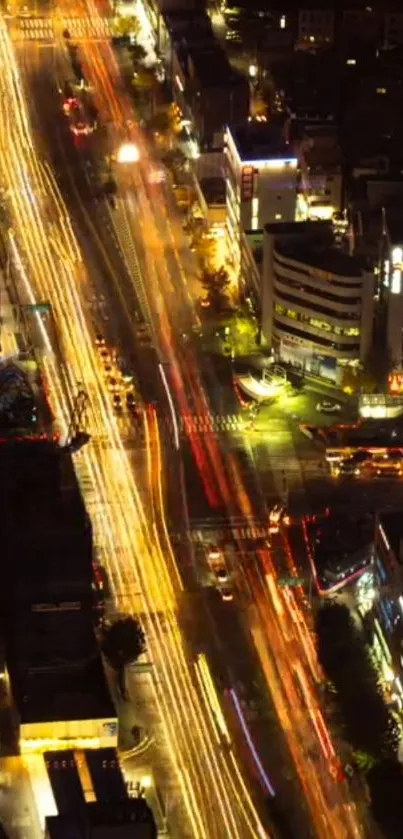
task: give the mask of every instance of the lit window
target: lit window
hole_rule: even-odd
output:
[[[352,58],[348,59],[347,59],[346,63],[351,66],[355,66],[357,62],[356,63],[356,59]]]
[[[382,88],[377,88],[376,91],[379,94],[386,94],[387,92],[386,88]]]
[[[275,220],[278,221],[282,219],[282,214],[278,213],[276,213],[275,216]]]
[[[282,15],[280,19],[280,27],[281,29],[285,29],[286,27],[286,19],[285,15]]]

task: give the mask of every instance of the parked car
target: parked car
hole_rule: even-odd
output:
[[[328,400],[324,400],[321,402],[317,403],[316,408],[317,411],[322,413],[335,414],[341,412],[341,405],[336,402],[332,402]]]

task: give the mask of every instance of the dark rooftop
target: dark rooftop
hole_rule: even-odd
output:
[[[328,430],[324,429],[327,446],[331,448],[343,447],[360,448],[364,449],[371,448],[395,448],[403,446],[403,422],[401,417],[395,419],[377,420],[366,420],[351,426],[336,426]]]
[[[356,278],[362,278],[362,271],[360,262],[355,258],[344,253],[339,249],[335,247],[321,250],[298,243],[288,242],[283,243],[279,246],[276,244],[277,249],[282,255],[318,269],[341,277]]]
[[[7,645],[7,661],[14,661],[18,664],[29,662],[30,671],[40,670],[45,671],[53,667],[63,667],[92,658],[97,654],[98,648],[94,631],[91,612],[80,608],[76,609],[72,603],[55,605],[51,604],[41,604],[31,609],[19,610],[15,628],[11,629]]]
[[[8,586],[8,598],[12,601],[14,596],[34,602],[50,600],[63,591],[64,599],[74,599],[80,587],[83,592],[90,586],[92,553],[92,535],[91,524],[85,509],[71,459],[59,446],[51,442],[39,440],[0,443],[0,503],[3,510],[8,510],[2,521],[2,570]]]
[[[164,17],[165,23],[169,31],[174,46],[182,42],[189,46],[192,44],[202,46],[209,43],[216,43],[215,37],[210,20],[205,12],[199,11],[193,13],[189,10],[179,9],[171,9],[164,12]]]
[[[228,130],[234,142],[241,160],[244,161],[255,161],[276,158],[295,159],[295,154],[292,148],[286,141],[284,137],[284,130],[282,124],[274,123],[249,122],[241,126],[228,126]]]
[[[27,539],[31,538],[32,528],[39,532],[42,528],[60,529],[80,528],[85,525],[87,518],[78,485],[71,458],[57,444],[44,440],[14,442],[10,441],[0,443],[0,503],[3,510],[7,509],[8,515],[3,521],[2,526],[18,527],[20,534],[25,534]]]
[[[116,719],[116,711],[110,696],[105,677],[101,658],[97,656],[89,660],[84,660],[74,666],[60,664],[59,668],[35,673],[17,674],[10,668],[10,677],[13,695],[17,705],[22,724],[27,723],[104,719]]]
[[[373,559],[374,549],[374,519],[372,514],[357,516],[347,513],[323,516],[311,526],[311,533],[314,561],[319,581],[326,587],[348,580],[349,576],[369,565]]]
[[[332,245],[333,236],[330,225],[326,222],[288,222],[290,223],[269,224],[265,225],[265,231],[276,237],[275,245],[277,252],[287,258],[295,260],[304,264],[341,277],[356,278],[362,278],[362,262],[358,259],[345,253]]]
[[[118,803],[127,799],[127,789],[120,765],[116,749],[112,748],[102,748],[100,749],[85,749],[84,754],[90,775],[95,796],[97,801],[105,803]]]
[[[96,828],[101,828],[104,836],[110,836],[114,839],[151,839],[157,839],[157,829],[152,811],[144,798],[128,798],[127,801],[116,804],[102,804],[95,802],[87,804],[83,816],[76,815],[68,816],[52,816],[46,818],[46,836],[50,839],[87,839]]]
[[[205,45],[201,44],[188,49],[188,63],[193,65],[196,74],[200,83],[204,87],[210,87],[221,86],[230,81],[235,82],[239,81],[241,77],[231,66],[229,62],[226,54],[218,43],[215,42],[210,45]]]

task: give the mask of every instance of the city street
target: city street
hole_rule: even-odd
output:
[[[209,418],[219,413],[220,382],[212,360],[204,356],[195,340],[184,340],[198,324],[195,265],[167,185],[153,182],[150,173],[154,166],[122,82],[115,54],[107,39],[80,39],[80,53],[99,113],[114,151],[129,137],[140,148],[140,164],[113,164],[118,191],[114,207],[97,197],[90,144],[73,140],[63,115],[58,87],[72,75],[62,33],[46,46],[27,40],[16,45],[17,64],[5,24],[0,28],[0,64],[2,68],[2,181],[8,186],[12,227],[9,238],[10,255],[26,298],[50,302],[60,346],[55,348],[46,316],[37,315],[44,346],[43,360],[58,426],[66,433],[72,398],[80,384],[87,392],[89,445],[76,456],[76,465],[93,525],[97,555],[109,574],[115,612],[140,615],[145,630],[152,675],[147,691],[148,723],[158,728],[152,759],[156,783],[169,803],[169,821],[173,836],[216,839],[273,835],[263,802],[276,793],[298,837],[370,838],[371,830],[340,778],[338,755],[322,713],[318,686],[321,682],[303,593],[279,586],[275,557],[279,550],[292,576],[297,566],[289,542],[280,535],[269,543],[267,531],[267,506],[280,496],[297,497],[301,509],[311,481],[330,486],[317,455],[286,416],[258,419],[254,429],[233,429]],[[99,330],[135,373],[146,408],[140,430],[114,411],[94,337]],[[234,601],[225,604],[211,584],[205,553],[218,532],[230,574]],[[77,15],[97,20],[97,7],[90,1],[74,8]],[[136,316],[145,322],[151,346],[141,345]],[[258,540],[239,531],[260,526],[267,535]],[[204,529],[196,551],[192,531]],[[6,103],[14,108],[16,120],[8,121]]]

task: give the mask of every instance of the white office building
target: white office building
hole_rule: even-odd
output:
[[[228,236],[235,262],[239,261],[240,238],[243,231],[251,231],[262,230],[266,223],[295,221],[297,186],[297,159],[292,150],[285,140],[283,131],[280,126],[257,122],[250,122],[238,127],[227,127],[225,148],[226,158],[226,192]]]
[[[365,359],[372,342],[374,297],[374,280],[372,272],[363,269],[359,261],[334,247],[331,227],[325,222],[301,222],[296,224],[269,225],[265,227],[263,247],[263,267],[261,297],[262,303],[262,341],[273,349],[278,359],[295,365],[301,369],[340,383],[345,365],[356,364]]]

